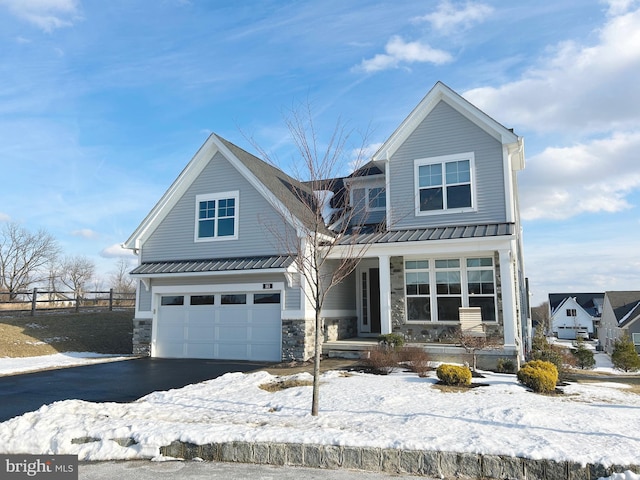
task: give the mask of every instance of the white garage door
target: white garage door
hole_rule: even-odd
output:
[[[158,311],[153,356],[168,358],[200,358],[246,360],[277,361],[281,360],[281,310],[279,293],[259,293],[245,292],[232,294],[162,295]]]

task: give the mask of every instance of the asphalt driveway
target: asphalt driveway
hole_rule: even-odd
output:
[[[135,359],[4,377],[0,377],[0,422],[38,409],[43,405],[62,400],[75,399],[97,402],[130,402],[155,391],[162,391],[177,388],[215,378],[229,372],[245,372],[265,367],[269,363],[240,362],[217,360],[141,358]]]

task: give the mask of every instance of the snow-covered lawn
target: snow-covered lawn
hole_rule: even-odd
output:
[[[435,375],[426,378],[400,371],[387,376],[332,371],[323,375],[321,391],[321,412],[319,417],[310,417],[311,387],[303,386],[270,393],[258,387],[278,379],[265,371],[249,374],[231,373],[217,379],[166,392],[156,392],[129,404],[98,404],[75,400],[58,402],[0,424],[0,453],[28,453],[77,454],[81,460],[155,458],[159,456],[159,448],[176,440],[200,444],[226,441],[291,442],[484,453],[605,464],[640,464],[640,396],[623,383],[600,382],[565,386],[563,395],[545,396],[532,393],[517,383],[515,376],[487,372],[485,379],[473,379],[486,385],[460,392],[444,392],[437,388]],[[133,438],[137,444],[124,448],[111,439]],[[100,440],[79,445],[71,440],[86,437]],[[309,374],[298,374],[299,379],[312,379]]]

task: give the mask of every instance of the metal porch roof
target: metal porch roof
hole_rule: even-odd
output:
[[[294,260],[294,256],[265,256],[261,257],[250,257],[194,260],[150,262],[143,263],[134,269],[130,274],[143,276],[148,275],[185,273],[201,273],[235,271],[257,270],[274,269],[284,269],[290,266]]]
[[[491,224],[436,227],[378,232],[364,233],[356,233],[343,237],[338,244],[343,245],[374,243],[378,244],[383,243],[389,243],[410,242],[477,238],[503,236],[509,236],[514,234],[514,223],[494,223]]]

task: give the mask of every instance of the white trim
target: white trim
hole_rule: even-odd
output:
[[[279,292],[283,294],[285,290],[285,286],[284,282],[269,282],[273,287],[269,289],[264,289],[264,283],[219,284],[197,285],[165,285],[152,287],[152,295],[175,294],[191,294],[214,293],[243,293],[248,292],[252,293],[269,292]],[[284,298],[280,301],[284,306]]]
[[[285,268],[275,268],[273,269],[239,270],[209,271],[199,272],[160,273],[152,274],[129,274],[134,278],[138,278],[144,282],[145,279],[162,278],[200,277],[228,275],[242,275],[274,273],[290,274],[291,272]]]
[[[218,241],[237,240],[239,235],[239,190],[223,192],[196,195],[195,202],[194,243]],[[217,234],[219,217],[218,218],[219,204],[219,200],[227,200],[234,199],[234,231],[233,235],[227,236],[220,236]],[[199,237],[199,224],[201,220],[199,217],[200,203],[207,201],[216,201],[215,213],[215,217],[206,220],[214,220],[214,236],[210,237]]]
[[[441,82],[437,82],[434,86],[373,156],[373,161],[390,159],[405,141],[431,112],[440,101],[445,102],[491,136],[502,143],[520,145],[520,138],[511,131],[490,117],[447,86]]]
[[[386,255],[381,255],[377,258],[379,259],[380,303],[380,312],[381,334],[388,334],[392,332],[391,303],[391,283],[390,256]]]
[[[414,160],[414,189],[415,211],[415,216],[425,216],[449,214],[477,212],[475,168],[475,156],[474,152],[466,152],[464,153],[454,154],[424,158]],[[447,195],[446,164],[461,161],[469,161],[470,173],[470,186],[471,204],[469,207],[455,208],[447,208]],[[420,211],[420,189],[429,187],[420,187],[419,182],[419,171],[420,167],[430,165],[437,165],[441,165],[442,185],[442,194],[443,208],[439,210],[434,210]]]
[[[503,249],[509,249],[511,246],[511,241],[515,239],[515,235],[456,239],[436,240],[431,240],[408,242],[396,242],[373,244],[368,247],[366,253],[365,258],[374,257],[381,255],[395,256],[424,255],[426,251],[430,256],[463,254],[468,253],[472,254]],[[331,252],[328,258],[341,258],[351,250],[352,246],[335,246]]]

